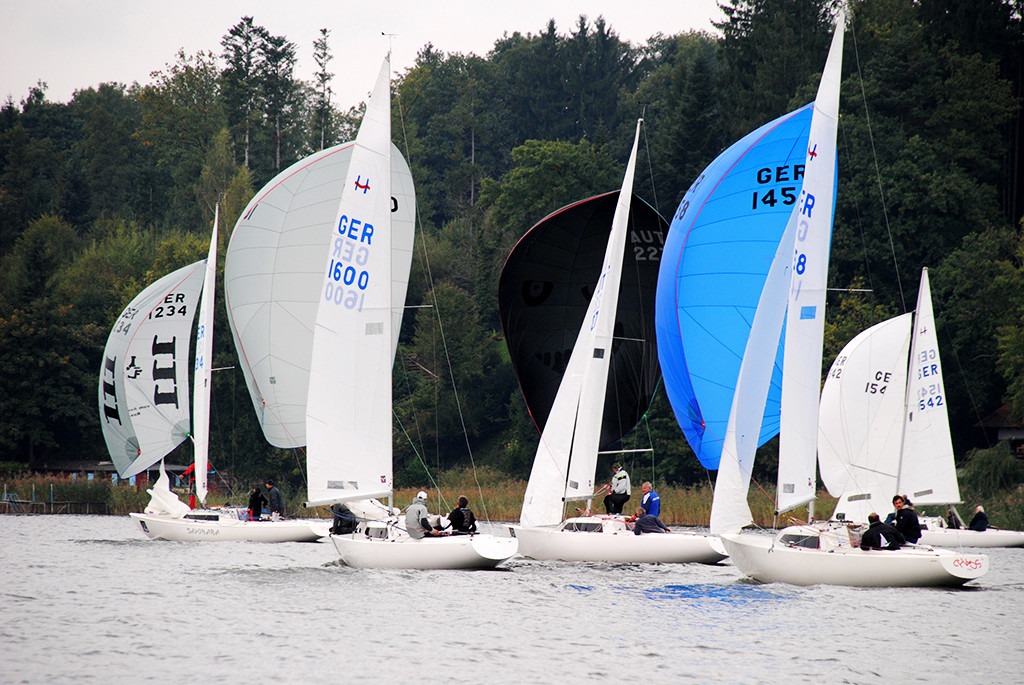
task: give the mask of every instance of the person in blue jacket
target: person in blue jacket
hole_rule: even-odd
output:
[[[646,514],[649,514],[657,518],[660,514],[660,498],[657,492],[654,491],[650,482],[644,482],[642,485],[643,495],[640,504]]]

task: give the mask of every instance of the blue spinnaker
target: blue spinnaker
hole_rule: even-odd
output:
[[[736,382],[754,314],[772,260],[800,191],[813,107],[809,104],[764,125],[740,140],[716,158],[687,190],[672,220],[659,272],[656,300],[656,326],[658,353],[667,393],[680,427],[704,468],[718,469]],[[778,433],[783,346],[779,347],[758,444],[764,444]]]

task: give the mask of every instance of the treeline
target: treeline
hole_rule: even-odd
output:
[[[578,199],[617,188],[637,117],[646,119],[636,191],[667,217],[704,166],[742,134],[812,99],[831,36],[834,0],[730,0],[721,4],[720,35],[664,32],[639,45],[624,42],[602,18],[583,17],[562,32],[552,21],[535,34],[502,36],[486,56],[442,53],[426,44],[412,67],[393,81],[393,137],[413,168],[421,221],[408,302],[434,304],[406,315],[396,373],[396,481],[422,483],[427,474],[477,461],[519,477],[527,475],[538,438],[512,374],[498,322],[496,286],[502,263],[515,241],[545,214]],[[97,421],[96,389],[102,346],[120,309],[145,285],[180,265],[203,258],[216,201],[221,200],[221,265],[234,221],[255,190],[303,155],[352,138],[362,107],[330,102],[331,59],[326,28],[313,46],[318,71],[312,84],[295,79],[295,45],[245,17],[227,30],[217,51],[178,55],[147,84],[106,84],[76,92],[69,103],[49,102],[44,83],[0,108],[0,460],[52,466],[66,460],[107,458]],[[840,177],[829,286],[870,291],[830,294],[825,365],[857,331],[913,305],[921,266],[929,266],[942,343],[954,440],[961,459],[978,438],[971,425],[1006,401],[1024,413],[1024,248],[1018,223],[1024,210],[1021,109],[1024,34],[1017,0],[854,0],[846,51],[840,127]],[[302,453],[272,449],[263,440],[238,368],[214,374],[211,452],[213,466],[240,476],[302,474]],[[642,476],[686,484],[705,481],[660,391],[645,420],[628,439],[656,451],[631,465]],[[215,368],[237,365],[221,302],[216,313]],[[172,458],[187,462],[188,446]],[[377,64],[365,64],[368,83]]]

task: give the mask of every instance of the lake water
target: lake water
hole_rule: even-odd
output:
[[[992,571],[962,589],[869,589],[764,585],[745,580],[728,562],[716,566],[571,564],[514,559],[495,571],[360,571],[338,565],[331,543],[176,543],[147,540],[125,516],[0,516],[0,683],[368,682],[550,683],[554,682],[887,683],[1007,683],[1024,681],[1024,549],[991,549]]]

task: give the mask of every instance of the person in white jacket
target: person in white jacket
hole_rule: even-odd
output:
[[[604,502],[607,514],[621,514],[624,504],[629,501],[631,494],[631,489],[629,475],[619,464],[614,464],[611,482],[608,486],[610,493],[604,497]]]

